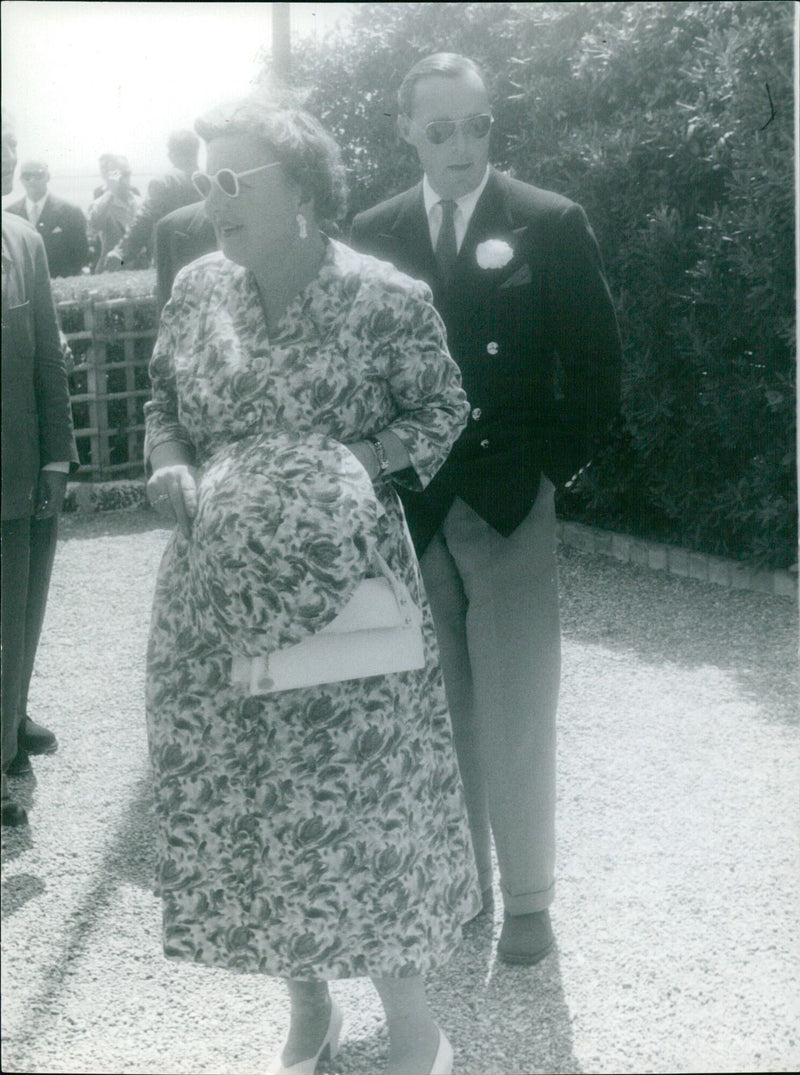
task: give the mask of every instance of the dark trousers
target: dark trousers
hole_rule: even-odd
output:
[[[26,714],[28,692],[44,616],[57,539],[58,516],[36,521],[29,517],[2,522],[0,560],[2,612],[1,616],[2,636],[2,701],[2,766],[3,772],[16,755],[19,729]]]

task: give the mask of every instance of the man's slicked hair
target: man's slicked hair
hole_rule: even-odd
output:
[[[399,113],[410,117],[413,109],[415,88],[418,82],[428,76],[441,76],[455,78],[470,73],[476,75],[486,88],[486,78],[479,65],[467,57],[453,53],[442,52],[430,55],[417,62],[406,75],[398,90]]]

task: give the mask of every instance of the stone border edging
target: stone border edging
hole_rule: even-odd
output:
[[[608,556],[618,560],[735,589],[746,590],[794,599],[799,595],[797,573],[787,570],[758,570],[731,560],[593,527],[580,523],[558,520],[557,535],[563,545],[583,551]]]

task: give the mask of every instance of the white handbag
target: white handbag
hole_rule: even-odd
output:
[[[351,599],[333,621],[320,631],[299,643],[255,658],[233,654],[232,681],[252,695],[262,695],[299,688],[423,668],[425,663],[422,629],[422,615],[407,589],[379,554],[375,559],[382,575],[362,580]]]

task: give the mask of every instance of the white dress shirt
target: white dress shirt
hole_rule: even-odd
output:
[[[48,194],[46,194],[36,202],[31,201],[26,195],[25,202],[25,210],[27,218],[30,222],[36,221],[35,227],[40,219]]]
[[[455,199],[454,222],[457,250],[460,249],[476,205],[486,185],[489,175],[488,165],[484,176],[480,184],[472,191],[467,194]],[[432,246],[435,251],[442,220],[441,196],[433,190],[425,174],[423,179],[423,194]]]

